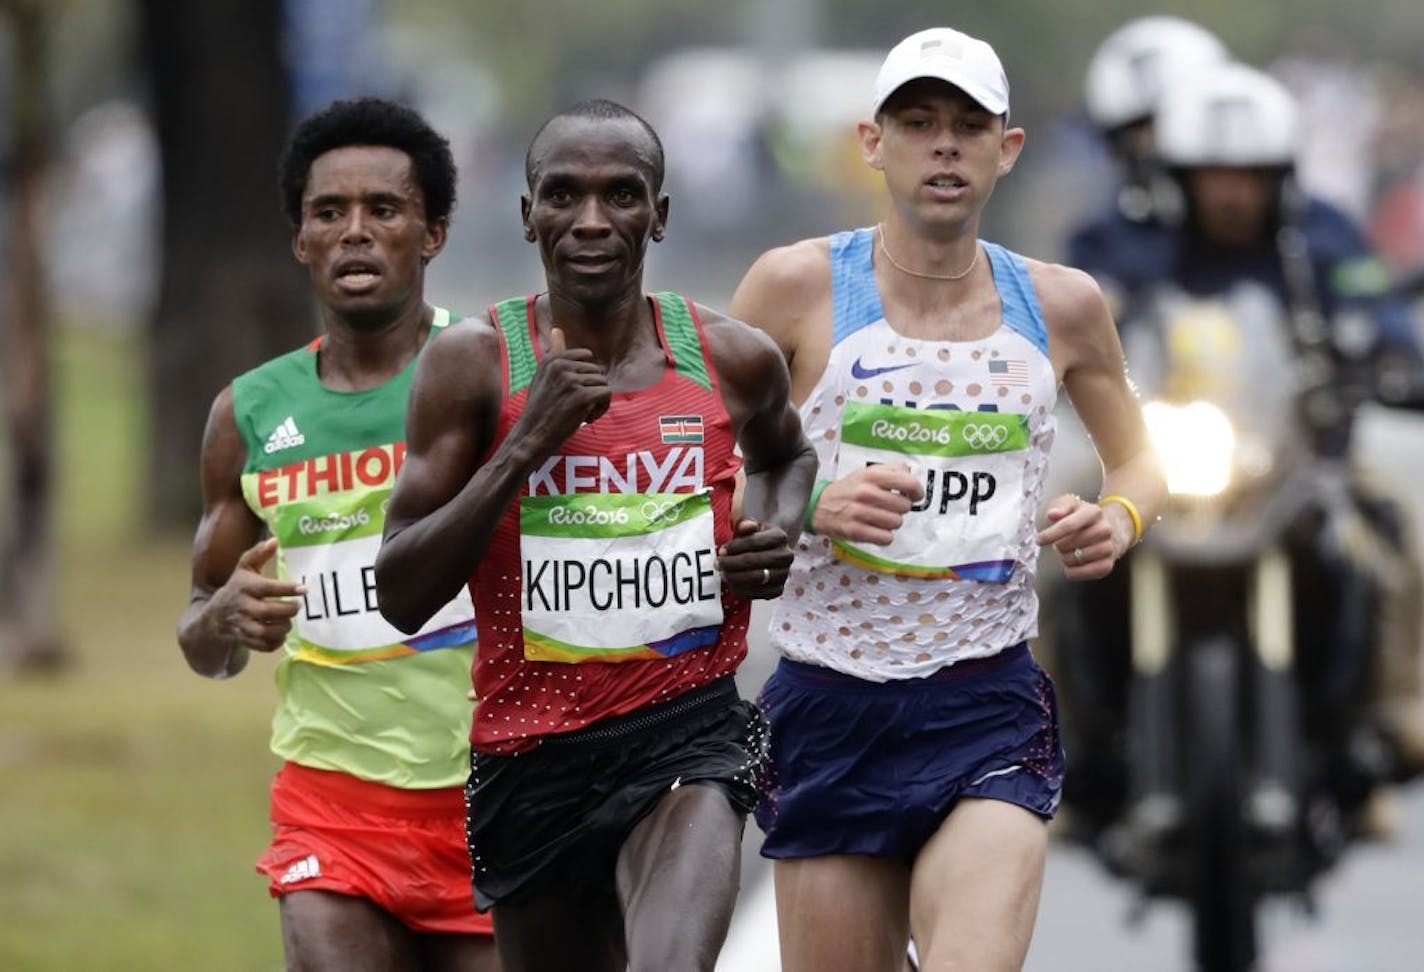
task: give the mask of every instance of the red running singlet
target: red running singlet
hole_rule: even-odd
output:
[[[745,654],[750,602],[722,591],[715,550],[732,537],[731,504],[740,458],[696,307],[678,295],[661,293],[648,296],[667,363],[662,377],[647,389],[614,394],[608,412],[579,430],[533,472],[497,526],[486,555],[470,580],[480,638],[472,676],[479,699],[470,740],[479,752],[506,753],[530,750],[544,738],[669,700],[735,671]],[[490,308],[490,318],[500,333],[505,394],[491,455],[520,418],[541,353],[536,336],[533,296],[510,299]]]

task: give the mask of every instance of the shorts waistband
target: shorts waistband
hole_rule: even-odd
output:
[[[707,684],[690,690],[672,699],[639,709],[621,716],[607,718],[574,731],[545,737],[541,745],[546,747],[585,744],[601,744],[642,733],[712,705],[733,702],[739,698],[734,676],[727,675]]]
[[[465,808],[463,787],[457,786],[432,789],[404,789],[361,779],[346,773],[313,768],[289,761],[284,763],[278,771],[274,782],[319,795],[329,802],[351,806],[365,811],[412,818],[461,816]]]
[[[911,688],[981,676],[1026,662],[1032,658],[1026,641],[1014,644],[991,655],[966,659],[948,664],[928,675],[882,682],[871,681],[821,666],[782,657],[778,664],[778,674],[804,685],[827,687],[856,688],[873,691],[882,686],[890,690],[898,688]]]

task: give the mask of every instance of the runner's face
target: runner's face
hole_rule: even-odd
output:
[[[871,166],[883,172],[893,201],[906,215],[923,222],[961,224],[978,217],[998,178],[1011,170],[1023,143],[1023,129],[1006,129],[1003,119],[990,113],[955,86],[933,79],[918,79],[904,85],[889,98],[877,121],[860,124],[863,155]]]
[[[534,182],[521,204],[526,237],[539,247],[550,290],[590,304],[605,303],[640,291],[646,245],[663,237],[669,199],[654,189],[653,150],[647,134],[635,121],[572,118],[555,121],[540,138],[534,154]]]
[[[314,289],[321,303],[355,326],[380,326],[388,323],[413,302],[423,301],[423,265],[443,248],[446,231],[444,219],[431,226],[426,222],[423,196],[416,181],[408,154],[387,146],[348,146],[328,151],[312,161],[302,205],[302,220],[294,235],[293,248],[297,259],[308,268]]]

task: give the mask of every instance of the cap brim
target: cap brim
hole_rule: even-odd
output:
[[[1006,115],[1009,107],[1006,100],[987,91],[982,87],[961,77],[953,76],[954,72],[923,72],[904,79],[894,86],[889,92],[874,105],[873,114],[878,114],[893,95],[910,82],[926,78],[941,81],[961,90],[984,109],[995,115]]]

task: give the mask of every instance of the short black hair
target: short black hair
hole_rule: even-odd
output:
[[[302,203],[313,163],[321,154],[347,146],[384,146],[398,149],[410,157],[415,178],[422,192],[427,223],[449,218],[455,205],[457,172],[448,140],[433,129],[419,112],[405,105],[375,96],[337,101],[299,123],[285,147],[278,169],[284,212],[294,227],[302,223]]]
[[[647,135],[653,149],[650,173],[655,194],[661,191],[665,175],[665,162],[663,145],[655,130],[645,119],[627,107],[607,99],[598,98],[581,101],[559,112],[543,123],[532,138],[526,151],[525,168],[526,181],[532,190],[536,174],[534,158],[534,151],[545,131],[556,122],[564,119],[575,118],[599,121],[615,120],[632,122],[641,127]]]

